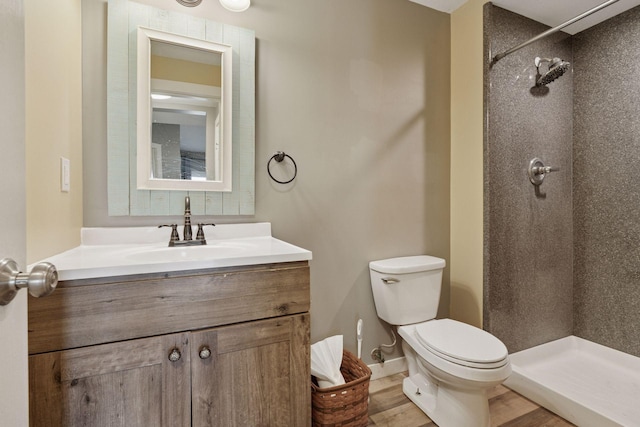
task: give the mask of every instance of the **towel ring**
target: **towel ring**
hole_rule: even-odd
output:
[[[297,174],[297,165],[294,159],[289,155],[282,151],[277,151],[269,160],[267,164],[267,171],[271,179],[280,184],[287,184],[291,182],[296,178]],[[286,181],[281,181],[277,179],[271,174],[270,170],[270,166],[271,162],[275,159],[279,163],[283,161],[285,157],[290,159],[294,166],[294,175],[290,180]]]

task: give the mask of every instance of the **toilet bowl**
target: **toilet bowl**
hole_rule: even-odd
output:
[[[483,330],[451,319],[435,319],[440,296],[442,273],[446,262],[439,258],[427,256],[414,256],[375,261],[370,262],[371,282],[378,316],[389,323],[398,327],[398,333],[404,340],[402,346],[408,365],[409,375],[403,382],[403,392],[440,427],[490,427],[490,420],[487,391],[504,381],[512,373],[507,350],[500,340]]]
[[[506,347],[496,338],[484,331],[466,324],[448,319],[440,319],[412,325],[400,326],[398,331],[403,340],[403,350],[409,366],[409,377],[403,381],[403,392],[440,427],[455,427],[490,426],[490,421],[487,391],[504,381],[510,374],[511,370]]]

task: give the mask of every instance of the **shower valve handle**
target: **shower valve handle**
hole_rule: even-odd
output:
[[[541,185],[546,175],[551,172],[555,172],[561,170],[557,167],[545,166],[542,161],[538,158],[534,158],[529,162],[528,173],[529,178],[532,184],[536,185]]]
[[[559,168],[555,167],[545,166],[541,166],[537,167],[533,167],[533,173],[537,175],[542,175],[547,174],[551,172],[559,171]]]

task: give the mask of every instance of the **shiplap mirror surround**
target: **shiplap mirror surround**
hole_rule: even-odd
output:
[[[255,31],[224,24],[180,13],[168,11],[125,0],[109,0],[108,15],[108,203],[110,216],[126,216],[179,215],[184,212],[184,196],[189,195],[191,199],[191,210],[194,215],[254,215],[255,162]],[[165,32],[232,46],[233,75],[232,114],[232,172],[233,192],[138,190],[136,185],[137,173],[137,128],[136,124],[137,104],[136,86],[137,66],[137,31],[140,26]]]

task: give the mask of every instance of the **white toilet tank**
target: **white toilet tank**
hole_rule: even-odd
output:
[[[378,317],[393,325],[406,325],[425,321],[436,318],[438,308],[441,289],[443,270],[446,264],[444,259],[425,255],[386,259],[370,262],[371,285]]]

